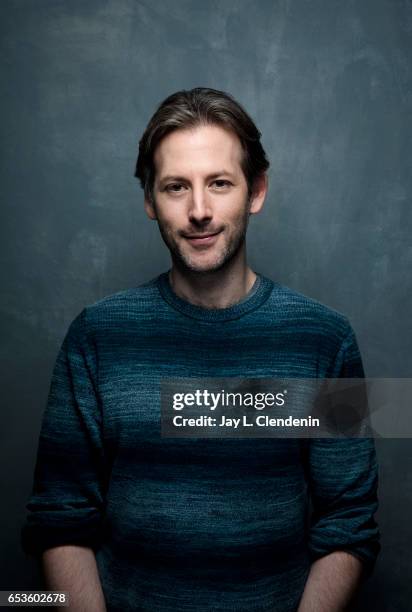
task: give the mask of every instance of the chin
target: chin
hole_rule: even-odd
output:
[[[180,262],[186,270],[196,273],[200,274],[204,274],[217,271],[223,268],[228,262],[228,258],[223,258],[212,260],[202,262],[191,259],[185,258],[181,258]]]
[[[236,255],[241,242],[236,245],[236,249],[233,244],[231,248],[224,248],[214,253],[205,253],[206,257],[197,256],[178,248],[171,249],[172,257],[178,267],[185,271],[200,274],[205,274],[219,271],[229,264]]]

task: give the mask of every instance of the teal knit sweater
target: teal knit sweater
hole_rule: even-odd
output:
[[[370,572],[379,551],[379,533],[373,516],[377,508],[377,466],[373,439],[176,439],[160,437],[160,381],[166,377],[280,377],[287,378],[360,377],[364,375],[355,336],[346,316],[261,275],[245,299],[227,309],[204,309],[179,298],[170,287],[167,273],[142,286],[120,292],[85,308],[71,324],[57,358],[41,431],[33,489],[28,505],[29,514],[21,535],[25,552],[36,554],[49,547],[70,543],[94,547],[108,611],[183,612],[233,611],[240,612],[292,612],[297,608],[312,561],[335,550],[346,550],[359,558]]]

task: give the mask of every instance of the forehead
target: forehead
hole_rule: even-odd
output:
[[[189,129],[180,129],[172,132],[162,139],[155,151],[154,158],[157,179],[164,175],[181,175],[185,173],[209,173],[224,168],[228,171],[236,173],[242,172],[241,165],[243,152],[241,143],[237,135],[232,131],[216,125],[204,125]]]

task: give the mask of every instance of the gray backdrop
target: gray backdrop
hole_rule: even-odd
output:
[[[168,257],[154,225],[144,217],[141,192],[133,175],[138,139],[155,106],[176,89],[206,86],[227,90],[245,105],[260,127],[271,162],[269,195],[265,211],[252,221],[248,243],[252,267],[347,314],[357,333],[368,376],[409,377],[412,370],[410,310],[412,249],[411,195],[412,9],[411,1],[359,0],[206,0],[2,0],[0,4],[3,92],[1,100],[3,157],[1,165],[2,207],[2,324],[1,555],[1,589],[39,587],[37,565],[19,550],[19,534],[30,489],[41,416],[45,405],[52,366],[67,326],[83,306],[103,296],[150,279],[168,266]],[[375,572],[362,594],[360,610],[410,611],[411,580],[412,443],[408,440],[382,440],[377,443],[381,470],[379,517],[383,549]]]

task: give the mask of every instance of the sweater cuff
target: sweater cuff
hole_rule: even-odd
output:
[[[320,552],[312,549],[310,553],[312,563],[322,557],[337,551],[342,551],[352,555],[362,563],[363,567],[363,578],[366,579],[370,577],[374,570],[381,547],[379,541],[375,540],[368,543],[368,545],[362,546],[350,547],[340,546],[334,550]]]
[[[30,518],[21,530],[21,545],[24,552],[29,555],[38,556],[42,554],[46,549],[64,545],[76,545],[88,547],[96,551],[102,541],[102,527],[100,517],[92,516],[75,523],[62,525],[56,524],[34,524],[30,522]]]

